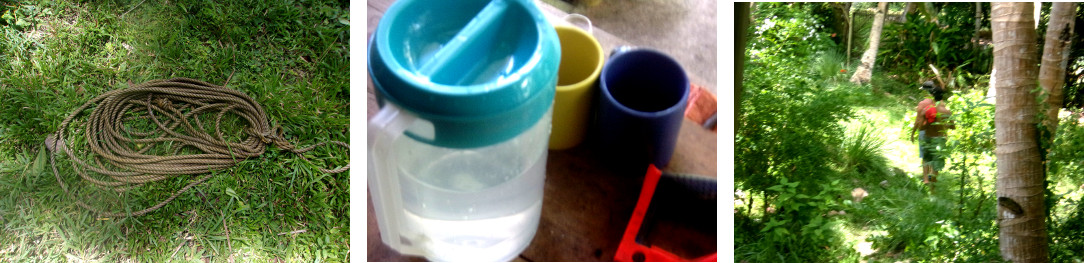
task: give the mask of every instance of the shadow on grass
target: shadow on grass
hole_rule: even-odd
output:
[[[141,261],[162,262],[170,259],[224,261],[346,261],[349,248],[349,172],[325,175],[316,168],[344,166],[347,153],[337,148],[320,148],[308,154],[313,163],[272,147],[260,157],[244,161],[233,168],[215,172],[214,177],[151,214],[130,218],[101,218],[75,205],[54,178],[41,142],[76,107],[103,92],[154,79],[177,77],[191,77],[237,89],[253,97],[264,106],[273,124],[282,125],[288,140],[302,146],[329,140],[348,141],[348,11],[342,2],[299,3],[223,1],[165,1],[52,2],[27,0],[17,3],[16,8],[41,10],[35,18],[37,24],[22,31],[0,26],[4,33],[18,35],[22,50],[0,50],[0,179],[0,261]],[[181,177],[141,186],[124,202],[132,209],[140,209],[166,197],[192,178]],[[81,183],[68,167],[61,166],[61,176],[70,183]],[[5,37],[1,46],[11,46],[17,39]]]

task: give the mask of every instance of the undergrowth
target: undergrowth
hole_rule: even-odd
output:
[[[870,84],[857,85],[847,82],[858,60],[848,63],[838,47],[809,15],[811,3],[758,3],[750,29],[739,122],[735,124],[735,260],[739,262],[1001,262],[996,221],[996,164],[994,152],[994,107],[986,92],[989,83],[987,47],[958,47],[951,41],[916,37],[908,28],[938,33],[946,39],[962,39],[965,31],[940,31],[921,16],[908,17],[911,24],[889,27],[886,34],[897,34],[886,41]],[[1078,262],[1082,260],[1080,235],[1084,173],[1080,160],[1084,151],[1084,129],[1076,114],[1062,117],[1057,136],[1048,153],[1048,178],[1052,194],[1049,228],[1051,259],[1056,262]],[[941,172],[934,192],[922,182],[917,144],[909,140],[917,103],[930,96],[918,88],[921,81],[932,76],[927,64],[938,66],[953,94],[947,99],[957,128],[948,132],[947,163]],[[923,50],[900,50],[920,41],[929,49],[936,45],[937,52],[927,53]],[[963,10],[951,5],[941,16],[963,15]]]

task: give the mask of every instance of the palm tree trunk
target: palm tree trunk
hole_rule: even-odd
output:
[[[1047,106],[1044,121],[1044,125],[1049,133],[1047,140],[1052,141],[1058,125],[1058,114],[1063,102],[1063,89],[1071,42],[1073,35],[1075,24],[1076,3],[1068,2],[1059,2],[1052,5],[1046,34],[1041,66],[1039,73],[1040,83],[1046,96],[1045,101]]]
[[[878,5],[878,9],[871,29],[869,46],[861,58],[861,63],[850,80],[850,82],[857,84],[869,83],[872,75],[872,69],[875,63],[884,22],[887,11],[887,2],[880,2]]]
[[[1038,57],[1036,43],[1037,36],[1032,15],[1034,10],[1033,3],[994,3],[992,10],[994,53],[994,65],[997,82],[997,100],[995,110],[997,181],[999,239],[1000,251],[1003,258],[1015,262],[1048,262],[1048,251],[1042,165],[1039,154],[1036,120],[1038,109],[1035,94],[1031,92],[1035,87],[1038,73],[1036,66]]]

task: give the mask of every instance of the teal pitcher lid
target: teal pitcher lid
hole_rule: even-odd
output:
[[[479,147],[500,142],[516,136],[538,121],[552,105],[560,56],[559,42],[554,28],[530,0],[482,0],[460,1],[426,0],[401,0],[392,5],[381,19],[369,47],[369,71],[379,97],[395,104],[434,124],[435,137],[429,140],[407,133],[411,137],[435,145],[457,148]]]

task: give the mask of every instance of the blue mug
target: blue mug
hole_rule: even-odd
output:
[[[668,55],[652,49],[621,47],[614,51],[602,70],[600,78],[600,91],[598,107],[596,145],[609,163],[632,169],[626,172],[635,173],[646,168],[649,163],[659,167],[664,167],[669,163],[677,142],[688,99],[690,85],[685,72],[679,63]]]

